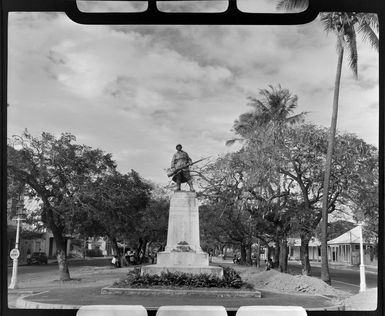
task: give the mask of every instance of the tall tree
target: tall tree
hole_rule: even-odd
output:
[[[70,275],[66,255],[66,236],[72,223],[72,219],[78,210],[74,206],[73,201],[88,182],[97,180],[115,169],[115,164],[110,155],[84,145],[75,144],[76,137],[68,133],[64,133],[58,138],[49,133],[42,133],[41,137],[34,137],[26,130],[21,136],[16,136],[11,139],[8,148],[8,155],[7,159],[9,175],[19,182],[27,184],[27,195],[38,198],[42,201],[41,218],[46,227],[52,231],[56,246],[60,280],[70,280]]]
[[[141,209],[138,215],[139,220],[133,232],[136,236],[137,240],[139,241],[136,254],[138,258],[142,263],[149,255],[151,245],[160,245],[163,250],[166,245],[168,220],[170,201],[169,197],[165,194],[161,197],[158,193],[162,192],[166,193],[165,191],[159,188],[155,188],[151,193],[150,199],[145,208]],[[140,252],[144,255],[140,257]]]
[[[353,216],[356,221],[363,224],[364,232],[364,237],[368,242],[376,244],[374,248],[377,248],[379,233],[379,188],[378,184],[379,180],[379,169],[378,150],[373,146],[365,151],[365,159],[356,162],[355,167],[355,176],[349,183],[350,192],[347,192],[346,197],[351,202],[350,207],[353,212]]]
[[[251,215],[249,211],[248,199],[248,193],[245,186],[246,167],[241,158],[239,153],[232,153],[218,159],[212,163],[206,165],[203,169],[198,172],[200,185],[203,189],[199,196],[203,201],[205,214],[204,218],[206,222],[204,226],[205,235],[218,235],[217,241],[225,243],[230,243],[239,247],[241,251],[241,263],[251,263],[251,246],[257,237],[264,238],[260,234],[262,230],[256,218]],[[210,225],[208,221],[213,220]],[[209,228],[213,225],[213,229]]]
[[[298,210],[292,217],[293,223],[293,230],[300,236],[301,240],[300,256],[302,268],[302,274],[307,275],[311,275],[311,268],[309,258],[309,242],[314,235],[314,231],[318,224],[321,218],[321,214],[319,204],[322,197],[322,176],[323,172],[322,165],[326,152],[326,135],[325,131],[312,125],[302,125],[295,128],[290,128],[286,129],[284,141],[285,145],[282,148],[284,164],[281,164],[280,173],[294,181],[293,184],[298,192],[297,199],[293,206]],[[334,194],[334,199],[338,196]]]
[[[278,264],[280,255],[279,250],[281,249],[280,244],[285,245],[286,233],[284,227],[288,228],[281,219],[281,212],[285,210],[285,205],[288,201],[288,187],[284,178],[280,175],[278,171],[282,162],[281,151],[283,144],[283,131],[288,126],[293,126],[303,121],[306,114],[306,111],[295,115],[294,111],[298,104],[298,97],[279,85],[275,87],[269,84],[268,89],[259,89],[259,97],[249,97],[249,104],[252,108],[252,111],[241,114],[238,119],[234,122],[233,131],[242,138],[229,140],[226,145],[230,145],[238,140],[244,140],[244,156],[248,155],[243,159],[248,166],[248,181],[250,186],[254,188],[251,192],[256,192],[255,188],[259,187],[259,195],[263,192],[268,193],[269,206],[270,210],[274,210],[274,216],[266,217],[274,221],[276,230],[275,237],[276,248],[275,255],[275,260]],[[283,250],[287,248],[284,245]],[[286,270],[285,266],[282,270]]]
[[[82,230],[84,235],[100,235],[107,236],[110,240],[115,254],[120,258],[122,254],[119,252],[118,241],[138,239],[138,230],[141,226],[143,221],[143,213],[149,203],[151,186],[142,179],[136,171],[132,170],[128,173],[123,175],[116,171],[103,177],[101,177],[96,181],[89,182],[87,188],[81,191],[75,203],[82,212],[77,212],[79,226],[78,230]],[[92,225],[84,225],[88,223]]]
[[[324,171],[323,166],[327,150],[327,130],[313,125],[305,124],[287,130],[285,140],[286,145],[284,158],[288,163],[284,164],[280,172],[292,179],[296,185],[299,194],[297,210],[293,218],[301,237],[301,258],[303,274],[310,274],[310,264],[307,257],[308,242],[314,233],[322,218],[322,201],[325,194],[323,176]],[[348,134],[342,134],[336,136],[336,145],[334,153],[334,162],[331,171],[331,177],[327,210],[329,214],[352,204],[351,196],[355,194],[355,184],[362,174],[369,171],[367,166],[372,166],[375,160],[372,147],[354,135]]]
[[[349,66],[352,70],[355,77],[358,78],[358,58],[356,34],[357,32],[362,34],[364,39],[367,39],[377,51],[379,47],[378,35],[379,27],[378,18],[376,14],[345,12],[320,13],[320,19],[324,26],[326,32],[331,32],[335,33],[337,40],[337,67],[334,88],[333,107],[328,142],[328,150],[325,165],[324,188],[326,194],[323,195],[322,210],[322,219],[321,258],[321,279],[331,285],[331,281],[328,264],[327,245],[328,206],[330,178],[335,140],[337,122],[339,94],[341,78],[342,65],[345,48],[349,53]],[[280,0],[277,5],[278,9],[291,10],[298,8],[306,8],[308,5],[308,0]]]

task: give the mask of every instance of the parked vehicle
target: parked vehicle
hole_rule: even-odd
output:
[[[34,252],[27,260],[27,264],[48,264],[48,258],[46,254],[47,253],[41,252]]]

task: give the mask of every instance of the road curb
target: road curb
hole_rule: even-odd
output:
[[[345,305],[335,305],[328,307],[312,308],[307,308],[306,311],[345,311]]]
[[[119,288],[105,287],[100,290],[102,295],[108,294],[119,295],[134,295],[132,294],[150,295],[199,295],[219,297],[246,297],[261,298],[261,292],[257,290],[251,291],[242,291],[233,289],[229,290],[223,290],[191,289],[154,289],[132,288]]]
[[[16,307],[22,309],[74,309],[78,310],[81,306],[82,305],[59,304],[55,304],[43,303],[26,300],[25,298],[29,298],[33,296],[48,292],[49,291],[44,291],[42,292],[36,293],[32,295],[28,295],[20,297],[16,300]]]
[[[47,291],[43,291],[41,292],[35,293],[31,295],[26,295],[19,297],[16,301],[16,308],[25,309],[62,309],[79,310],[82,305],[60,304],[53,304],[37,302],[32,301],[26,299],[41,294],[49,292]],[[331,305],[333,306],[322,307],[310,308],[306,308],[306,311],[345,311],[345,305]],[[156,309],[156,307],[147,307],[147,310],[152,309]]]
[[[27,294],[25,295],[29,294],[31,295],[36,293],[40,293],[42,291],[37,291],[21,289],[8,289],[8,294]]]

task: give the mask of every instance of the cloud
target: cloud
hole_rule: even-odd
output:
[[[77,1],[77,5],[80,11],[85,12],[93,13],[102,12],[141,12],[147,9],[148,5],[146,1],[134,1],[130,2],[120,1],[96,1],[88,0],[86,1]]]
[[[225,146],[225,141],[232,138],[231,129],[235,119],[248,110],[247,97],[251,95],[258,96],[258,90],[280,84],[299,97],[298,111],[309,111],[308,119],[320,125],[329,126],[337,57],[334,36],[325,36],[319,21],[299,26],[122,26],[80,25],[71,21],[63,14],[11,13],[10,18],[9,55],[9,134],[18,134],[27,126],[35,136],[43,131],[59,133],[69,131],[78,136],[79,142],[113,153],[121,171],[136,170],[144,176],[165,183],[163,169],[168,166],[176,144],[181,142],[193,157],[215,155],[235,150]],[[378,54],[365,45],[359,44],[359,81],[354,80],[345,62],[343,67],[340,105],[339,128],[355,133],[369,142],[377,144],[378,124],[378,109],[374,108],[378,101]]]
[[[282,13],[282,11],[278,11],[276,7],[278,2],[279,1],[265,0],[238,0],[237,3],[239,10],[246,12],[270,13]],[[304,10],[299,10],[292,11],[295,12],[300,12]]]
[[[197,1],[185,1],[175,2],[169,1],[157,2],[157,7],[160,11],[169,12],[222,12],[226,10],[228,6],[228,1],[224,0],[209,1],[205,0],[199,0]]]

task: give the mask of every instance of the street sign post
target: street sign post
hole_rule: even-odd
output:
[[[11,282],[8,288],[11,289],[16,289],[17,287],[17,281],[18,263],[18,259],[20,255],[20,252],[18,248],[19,244],[20,226],[20,221],[24,220],[22,219],[19,214],[16,219],[17,223],[16,237],[15,244],[15,248],[11,250],[10,255],[13,261],[13,265],[12,272]]]
[[[20,251],[17,249],[15,248],[11,250],[10,253],[10,258],[13,260],[18,259],[20,255]]]
[[[366,278],[365,273],[364,256],[363,241],[363,237],[362,224],[361,223],[357,225],[360,227],[360,269],[360,288],[359,292],[363,292],[366,291]]]

